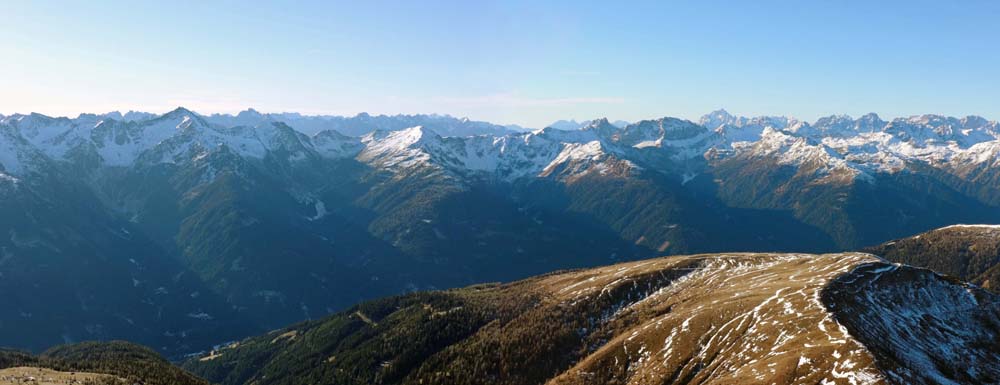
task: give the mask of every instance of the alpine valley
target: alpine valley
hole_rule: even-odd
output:
[[[416,383],[455,371],[493,373],[485,368],[467,369],[454,357],[469,349],[502,349],[484,325],[534,341],[539,330],[504,324],[526,317],[566,316],[573,330],[554,330],[551,361],[537,361],[507,383],[623,383],[645,376],[689,384],[715,370],[728,374],[714,383],[746,380],[775,366],[790,377],[820,381],[819,372],[847,373],[855,379],[999,381],[997,367],[981,365],[998,356],[995,294],[923,270],[890,264],[866,254],[806,258],[798,254],[729,255],[722,252],[747,251],[826,253],[862,249],[892,260],[931,268],[989,287],[996,279],[996,243],[970,251],[967,245],[987,239],[967,232],[948,249],[963,260],[941,260],[935,244],[901,238],[956,223],[1000,222],[1000,124],[978,117],[916,116],[885,121],[872,113],[859,118],[832,116],[809,123],[785,117],[735,117],[720,109],[697,122],[668,118],[635,122],[567,121],[535,131],[437,115],[327,117],[245,111],[235,115],[202,115],[180,108],[162,115],[132,112],[57,118],[37,114],[0,116],[0,303],[0,342],[39,353],[52,345],[88,340],[123,339],[149,346],[168,357],[209,350],[215,344],[262,334],[246,346],[258,347],[323,332],[370,344],[395,317],[463,317],[426,344],[440,356],[379,356],[380,378]],[[731,371],[717,362],[689,361],[702,349],[755,348],[761,341],[733,340],[732,331],[746,332],[743,316],[760,304],[761,328],[788,314],[778,304],[829,330],[820,336],[795,323],[772,338],[830,338],[804,356],[748,362],[746,372]],[[923,324],[892,301],[913,300],[921,289],[954,300],[948,306],[976,306],[977,319],[952,319],[940,302],[920,302],[943,324],[964,336],[952,352],[970,352],[964,367],[934,365],[954,358],[925,338],[921,356],[906,356],[869,333],[873,324],[912,339],[899,325]],[[671,296],[636,302],[614,271],[584,270],[509,284],[395,297],[337,313],[365,300],[420,290],[444,289],[494,281],[510,281],[548,272],[621,263],[665,255],[711,253],[717,257],[681,257],[640,265],[617,265],[645,298],[660,289],[717,295],[725,305],[708,314]],[[265,372],[211,366],[239,354],[286,367],[277,349],[247,350],[188,367],[211,380],[234,384],[264,378]],[[748,271],[769,277],[792,273],[802,280],[761,281],[746,287],[747,300],[735,301],[714,290],[718,278]],[[635,370],[608,362],[624,359],[650,366],[653,359],[681,360],[674,372]],[[691,319],[707,320],[698,332],[733,344],[705,345],[685,329]],[[270,336],[266,331],[335,313],[326,323],[307,323]],[[310,358],[337,360],[330,351],[308,345]],[[478,343],[443,349],[478,330]],[[867,282],[871,295],[859,295],[850,288],[854,282]],[[681,349],[666,358],[651,355],[654,349]],[[636,344],[617,337],[623,330],[635,331]],[[851,359],[831,360],[829,354],[847,354]],[[355,365],[367,371],[374,357]],[[567,313],[574,305],[594,312]],[[739,352],[716,350],[738,361]],[[611,290],[608,300],[590,294]],[[876,315],[872,302],[889,309]],[[945,238],[956,229],[931,234]],[[683,278],[667,271],[691,271]],[[394,337],[409,338],[405,327]]]

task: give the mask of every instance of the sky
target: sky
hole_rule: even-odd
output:
[[[265,112],[349,115],[359,114],[441,113],[504,124],[540,127],[559,119],[590,119],[600,117],[633,121],[670,115],[693,120],[718,107],[740,115],[787,115],[809,120],[832,114],[860,115],[873,111],[885,118],[930,113],[1000,119],[1000,2],[994,1],[568,1],[182,1],[2,1],[4,18],[0,25],[0,114],[36,112],[60,116],[117,110],[164,112],[181,105],[201,113],[234,113],[249,107]]]

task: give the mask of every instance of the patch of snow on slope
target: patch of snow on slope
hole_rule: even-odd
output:
[[[311,221],[315,221],[324,218],[328,213],[325,204],[320,200],[316,200],[315,205],[316,214],[308,219]]]
[[[936,383],[940,384],[993,383],[1000,378],[1000,352],[990,348],[1000,337],[1000,326],[996,322],[1000,297],[980,289],[944,278],[928,270],[910,267],[875,263],[862,266],[832,282],[823,299],[840,322],[882,362],[888,374],[899,383]]]
[[[939,228],[938,230],[950,229],[955,228],[969,228],[992,229],[1000,229],[1000,225],[992,224],[957,224]]]
[[[4,182],[13,184],[17,184],[19,181],[19,179],[8,174],[1,172],[0,173],[0,182]]]

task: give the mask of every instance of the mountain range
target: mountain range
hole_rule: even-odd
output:
[[[559,269],[589,267],[662,255],[746,250],[818,252],[853,250],[955,223],[993,223],[999,218],[998,123],[977,117],[955,118],[927,115],[884,121],[872,113],[857,119],[837,115],[808,123],[785,117],[735,117],[720,109],[696,122],[668,117],[617,125],[599,118],[570,131],[550,127],[532,131],[436,115],[327,117],[259,113],[251,110],[235,115],[202,115],[180,108],[168,113],[85,114],[73,119],[31,114],[0,117],[0,288],[7,294],[0,301],[0,341],[37,352],[52,345],[83,340],[122,338],[148,345],[172,357],[302,320],[322,317],[367,299],[417,290],[456,287],[482,282],[514,280]]]

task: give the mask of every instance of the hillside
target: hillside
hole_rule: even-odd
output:
[[[53,385],[70,384],[93,385],[124,385],[125,381],[113,376],[83,372],[67,372],[35,367],[12,367],[14,368],[0,369],[0,384],[9,385],[28,383],[35,385]]]
[[[184,363],[186,369],[220,384],[430,384],[583,384],[876,383],[994,383],[1000,380],[1000,333],[998,296],[922,269],[885,263],[869,254],[735,254],[678,256],[549,274],[511,283],[413,294],[367,302],[322,320],[307,322],[235,343]]]
[[[1000,292],[1000,225],[954,225],[926,232],[915,236],[890,241],[877,246],[865,248],[864,251],[881,256],[892,261],[924,267],[974,283],[994,292]]]
[[[39,378],[59,378],[82,380],[87,379],[96,384],[118,385],[131,384],[156,385],[209,385],[207,382],[173,365],[149,348],[122,341],[102,342],[90,342],[54,347],[39,355],[10,350],[0,350],[0,369],[10,369],[1,373],[13,376],[18,376],[25,371],[33,372],[29,368],[42,369],[43,373],[53,370],[60,373],[50,373],[46,376],[34,375]]]

